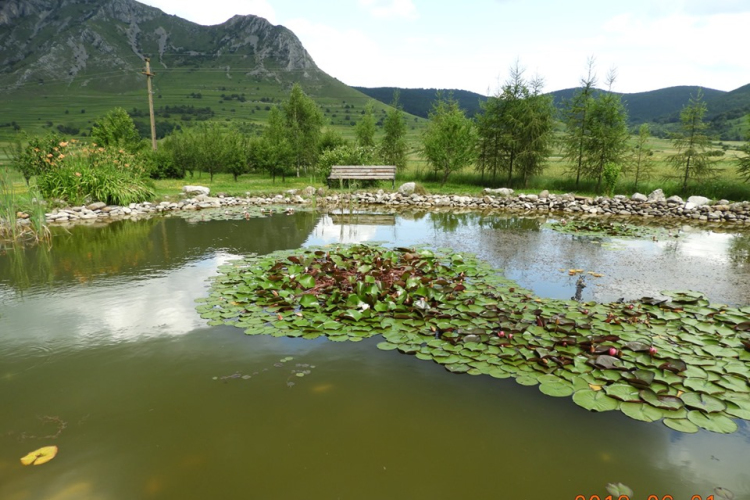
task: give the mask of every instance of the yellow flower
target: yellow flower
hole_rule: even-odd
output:
[[[65,158],[65,155],[61,153],[58,157],[58,159],[62,159]]]
[[[59,143],[59,146],[64,147],[66,147],[68,144],[68,142],[64,142],[64,141]]]
[[[81,177],[82,174],[79,172],[75,172],[75,174],[77,177]]]
[[[47,154],[47,158],[51,158],[54,156],[51,154]]]

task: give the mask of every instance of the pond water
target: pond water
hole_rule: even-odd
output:
[[[678,433],[661,424],[637,422],[619,412],[589,413],[566,398],[552,398],[508,379],[451,374],[437,364],[376,347],[377,337],[357,343],[250,336],[229,326],[210,327],[195,311],[195,299],[207,295],[208,281],[219,265],[239,255],[343,242],[381,242],[403,246],[420,244],[475,253],[542,297],[571,298],[577,277],[568,275],[569,268],[604,274],[599,278],[588,275],[583,299],[601,301],[652,296],[667,288],[705,291],[713,302],[750,304],[750,234],[674,227],[654,241],[580,237],[556,233],[543,226],[546,219],[447,213],[365,214],[298,213],[257,219],[191,223],[178,217],[116,223],[103,227],[75,227],[56,235],[52,250],[7,251],[0,259],[0,498],[69,500],[249,498],[364,499],[464,498],[569,499],[605,494],[606,483],[621,482],[633,488],[636,498],[671,495],[675,499],[707,498],[718,486],[732,491],[736,498],[750,498],[750,425],[738,419],[739,431],[731,435]],[[43,466],[22,467],[18,458],[47,444],[60,447],[56,458]],[[292,370],[310,371],[298,378]]]

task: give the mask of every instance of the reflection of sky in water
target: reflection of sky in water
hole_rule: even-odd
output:
[[[156,335],[182,335],[205,325],[195,310],[194,297],[205,296],[208,288],[207,278],[216,275],[216,267],[238,257],[224,253],[218,253],[208,258],[191,263],[167,273],[160,272],[150,276],[115,278],[97,284],[66,288],[57,291],[52,301],[46,293],[29,294],[6,304],[14,308],[14,314],[0,317],[0,328],[3,332],[4,340],[13,340],[23,344],[46,344],[50,347],[61,343],[65,348],[88,347],[94,345],[141,339]],[[31,322],[27,319],[41,313],[54,319],[52,329],[49,322]]]

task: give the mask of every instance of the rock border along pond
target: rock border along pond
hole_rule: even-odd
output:
[[[401,192],[358,192],[326,195],[325,191],[309,187],[304,190],[291,190],[283,194],[260,197],[248,194],[244,197],[200,195],[178,201],[133,203],[128,206],[113,206],[98,202],[82,206],[55,209],[45,215],[47,222],[57,225],[92,222],[103,222],[127,219],[139,219],[172,212],[191,211],[213,208],[248,206],[286,205],[332,207],[347,205],[368,206],[380,206],[392,208],[454,209],[524,213],[564,213],[573,215],[610,216],[676,219],[699,222],[727,223],[733,225],[750,225],[750,201],[731,203],[723,199],[711,205],[705,197],[692,197],[685,201],[678,196],[666,198],[659,189],[647,196],[637,192],[629,198],[620,194],[614,197],[587,197],[570,194],[553,194],[543,191],[539,194],[514,194],[512,189],[485,189],[482,196],[408,194],[408,190]],[[21,224],[28,223],[28,214],[18,213]]]

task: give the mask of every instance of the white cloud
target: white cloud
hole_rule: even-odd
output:
[[[347,84],[355,84],[363,79],[357,77],[379,71],[377,66],[385,60],[376,42],[369,38],[362,32],[355,29],[340,30],[324,24],[312,22],[306,19],[292,19],[284,25],[295,33],[318,66],[324,71]]]
[[[255,15],[266,19],[273,24],[277,24],[276,12],[267,0],[212,0],[210,8],[206,8],[206,4],[202,2],[187,2],[183,0],[140,0],[146,4],[158,8],[169,14],[173,14],[196,23],[204,25],[211,25],[220,24],[226,21],[234,15]]]
[[[369,12],[371,16],[378,18],[392,18],[397,17],[409,19],[414,19],[418,17],[417,9],[411,0],[359,0],[359,4]]]
[[[686,13],[694,15],[704,15],[727,14],[750,12],[750,3],[746,0],[713,0],[709,1],[703,0],[685,0],[684,8]]]

